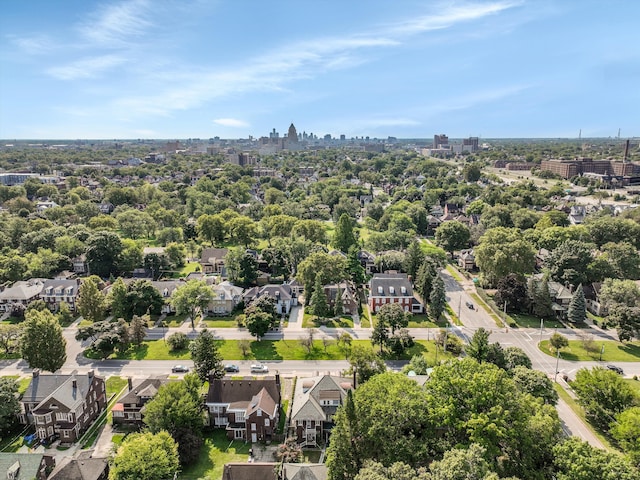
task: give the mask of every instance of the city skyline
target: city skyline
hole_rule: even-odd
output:
[[[564,137],[612,137],[640,136],[640,52],[640,36],[634,23],[640,13],[640,5],[620,0],[603,5],[594,1],[480,1],[343,3],[331,0],[309,9],[299,2],[283,1],[247,5],[222,1],[157,2],[138,0],[107,2],[14,2],[2,10],[0,53],[4,69],[0,79],[0,139],[147,138],[240,138],[265,136],[275,127],[282,135],[293,121],[298,131],[320,136],[426,138],[444,132],[452,138],[475,136],[485,138]]]

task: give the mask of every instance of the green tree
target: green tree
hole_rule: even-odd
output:
[[[545,264],[549,269],[552,279],[563,284],[567,282],[573,286],[583,283],[587,283],[590,279],[588,272],[589,266],[593,261],[593,245],[581,241],[569,240],[559,245],[555,250],[553,250],[545,262]]]
[[[358,249],[355,245],[350,248],[347,256],[346,271],[350,276],[355,285],[359,286],[366,282],[366,272],[359,259],[358,258]]]
[[[531,278],[528,283],[529,299],[533,314],[542,318],[552,318],[554,314],[552,306],[552,300],[550,292],[548,278],[545,274],[542,279]]]
[[[311,305],[310,307],[311,313],[322,320],[330,316],[330,310],[327,299],[327,296],[325,292],[319,276],[317,275],[314,288],[310,300]]]
[[[441,247],[448,252],[452,254],[456,250],[468,248],[471,236],[469,228],[464,224],[458,221],[448,221],[442,223],[436,230],[435,240],[437,245]]]
[[[568,308],[568,313],[567,318],[571,323],[576,324],[584,323],[586,319],[586,303],[583,289],[581,283],[573,294],[570,302]]]
[[[543,372],[537,370],[533,370],[524,366],[518,366],[511,370],[515,384],[524,393],[529,393],[535,397],[540,398],[547,404],[554,405],[557,403],[558,395],[554,388],[553,384],[547,375]]]
[[[528,295],[527,286],[521,278],[514,274],[510,274],[505,277],[500,279],[497,283],[497,290],[494,299],[495,303],[502,308],[505,304],[508,312],[526,311],[526,309],[528,302]]]
[[[617,305],[624,305],[630,307],[640,306],[640,287],[634,282],[630,280],[612,279],[606,279],[602,285],[600,296],[602,303],[609,308],[615,307]]]
[[[474,250],[476,257],[476,262],[486,280],[493,285],[500,279],[512,273],[521,276],[533,272],[535,265],[535,251],[530,243],[524,239],[519,229],[498,227],[487,230],[480,238],[480,245]]]
[[[146,330],[148,321],[148,317],[143,317],[134,315],[131,321],[130,328],[130,337],[133,343],[138,346],[142,344],[146,335]]]
[[[176,443],[167,432],[162,431],[156,434],[150,433],[133,433],[127,436],[117,451],[115,456],[110,463],[109,480],[170,480],[179,469],[179,463],[178,448]]]
[[[185,244],[172,242],[168,244],[166,248],[165,253],[170,262],[172,269],[178,269],[184,267],[185,263],[186,253],[186,249],[184,245]]]
[[[372,345],[379,345],[381,355],[383,353],[383,349],[389,340],[388,324],[386,324],[384,319],[377,318],[371,336],[371,341]]]
[[[615,278],[636,280],[640,278],[640,255],[635,247],[631,244],[627,242],[619,242],[617,243],[611,242],[602,246],[603,253],[602,257],[610,266]]]
[[[425,303],[429,301],[432,289],[434,279],[437,275],[437,265],[431,258],[427,257],[418,270],[415,284],[415,288],[422,298]]]
[[[620,455],[593,447],[588,443],[582,441],[576,437],[570,437],[553,447],[555,474],[556,480],[638,480],[638,470]]]
[[[178,315],[186,314],[190,317],[192,330],[195,326],[195,318],[198,312],[201,312],[208,307],[209,303],[213,300],[213,292],[209,285],[204,281],[200,280],[190,280],[175,290],[171,298],[171,303],[174,307]]]
[[[356,372],[356,379],[358,384],[361,384],[367,381],[375,375],[386,371],[386,366],[382,359],[375,354],[372,349],[359,345],[352,345],[349,358],[350,368],[350,374]]]
[[[131,282],[128,286],[127,293],[125,297],[125,320],[131,320],[134,315],[141,316],[148,313],[159,315],[164,304],[164,299],[160,293],[149,280],[141,279]]]
[[[21,411],[20,404],[18,400],[18,384],[14,378],[8,377],[0,377],[0,434],[2,434],[3,438],[5,433],[11,430],[18,420],[18,415]]]
[[[568,340],[566,337],[559,333],[555,332],[550,338],[549,342],[556,352],[561,349],[566,347],[569,345]]]
[[[345,272],[346,262],[342,256],[332,255],[322,252],[313,252],[306,259],[300,262],[298,266],[297,277],[298,281],[303,284],[306,292],[311,292],[316,281],[316,277],[319,277],[322,284],[337,283],[343,280],[346,276]]]
[[[505,348],[503,352],[505,361],[505,370],[512,370],[518,366],[522,366],[526,368],[532,368],[532,364],[530,359],[526,353],[520,347],[510,346]]]
[[[25,314],[25,319],[23,333],[21,339],[21,356],[26,361],[30,368],[38,368],[45,371],[54,372],[61,368],[66,361],[66,342],[62,334],[62,328],[53,314],[47,310],[43,311],[31,310]]]
[[[608,321],[612,324],[616,326],[618,336],[621,341],[628,341],[634,337],[640,337],[640,307],[629,307],[625,305],[615,304],[609,311]]]
[[[351,247],[357,244],[353,229],[353,224],[351,218],[346,213],[340,214],[340,216],[335,228],[335,231],[332,243],[334,247],[343,252],[348,252]]]
[[[610,432],[613,438],[619,443],[623,450],[629,457],[635,466],[640,466],[640,442],[639,438],[640,426],[640,407],[632,407],[618,414],[612,423]]]
[[[119,237],[116,233],[105,231],[98,231],[89,237],[86,242],[87,248],[85,254],[90,273],[98,276],[102,278],[106,278],[113,274],[117,274],[117,268],[123,249],[123,244]]]
[[[477,443],[473,443],[466,449],[454,448],[444,453],[443,460],[432,462],[429,467],[431,474],[431,480],[455,480],[486,479],[491,470],[489,465],[484,456],[487,450]]]
[[[191,357],[194,363],[194,370],[202,382],[208,381],[211,374],[215,378],[222,378],[224,375],[224,368],[221,356],[218,350],[218,347],[213,335],[205,328],[200,333],[189,345],[189,349],[191,353]]]
[[[411,243],[407,249],[403,266],[404,271],[413,279],[417,278],[418,271],[425,260],[425,255],[421,248],[420,243],[416,240]]]
[[[615,243],[626,242],[634,245],[636,249],[640,248],[640,225],[632,220],[619,217],[602,217],[586,223],[586,227],[594,242],[599,247],[611,242]]]
[[[101,290],[102,280],[98,277],[93,275],[83,280],[78,292],[77,309],[81,316],[90,321],[98,322],[104,319],[107,304],[106,299]]]
[[[402,462],[396,462],[387,467],[380,463],[368,459],[353,480],[431,480],[432,477],[424,467],[418,468],[417,470]]]
[[[228,227],[231,239],[234,243],[240,244],[247,248],[254,242],[257,235],[257,225],[251,218],[244,216],[238,216],[228,222]]]
[[[618,374],[600,367],[595,367],[591,370],[583,368],[577,372],[575,381],[571,383],[579,402],[585,410],[586,416],[604,431],[608,431],[610,425],[616,416],[628,408],[639,404],[639,398],[631,386]]]
[[[476,163],[467,163],[463,169],[463,176],[466,182],[476,182],[480,179],[481,173],[480,166]]]
[[[253,285],[258,277],[258,262],[251,253],[237,248],[230,249],[225,258],[225,262],[229,275],[231,281],[235,284],[246,287]]]
[[[57,318],[61,325],[68,325],[72,323],[74,317],[69,306],[65,301],[61,301],[58,309]]]
[[[127,317],[127,303],[126,299],[128,288],[121,277],[118,277],[112,285],[107,297],[107,304],[110,305],[112,317],[116,319]]]
[[[489,340],[490,332],[485,329],[480,327],[473,335],[469,343],[465,349],[466,352],[469,357],[473,358],[480,363],[486,360],[489,352]]]
[[[446,301],[446,294],[444,282],[440,275],[436,275],[433,280],[431,292],[429,298],[429,313],[433,321],[437,322],[445,310],[447,302]]]
[[[122,272],[128,274],[138,267],[142,267],[143,263],[143,248],[139,243],[131,239],[122,239],[122,250],[118,258],[117,265],[117,269]]]
[[[259,340],[266,334],[271,327],[274,320],[272,315],[258,308],[250,313],[247,313],[245,323],[248,331]]]
[[[397,303],[387,303],[380,307],[377,316],[377,322],[383,324],[387,328],[391,328],[391,333],[394,334],[397,329],[405,328],[408,326],[409,318],[401,305]]]
[[[433,443],[435,428],[429,415],[424,414],[430,410],[427,399],[418,385],[404,375],[385,373],[374,377],[358,387],[352,397],[348,397],[343,408],[339,408],[334,418],[335,427],[332,432],[332,438],[326,454],[330,480],[353,479],[366,460],[374,459],[384,465],[391,465],[396,462],[403,462],[411,466],[420,464],[430,456],[429,448]]]
[[[201,238],[210,242],[214,245],[217,243],[224,241],[226,233],[226,228],[224,219],[219,214],[213,215],[204,214],[197,218],[197,233]]]

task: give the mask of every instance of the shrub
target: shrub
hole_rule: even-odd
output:
[[[167,342],[169,346],[171,351],[183,350],[187,348],[189,341],[187,335],[181,332],[177,332],[172,334],[167,338]]]

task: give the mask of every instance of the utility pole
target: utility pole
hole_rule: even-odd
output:
[[[559,356],[560,350],[559,347],[556,351],[556,365],[554,378],[554,382],[558,383],[557,382],[557,378],[559,362]]]
[[[541,317],[540,326],[540,342],[542,342],[543,324],[544,326],[543,321],[543,320]]]
[[[604,352],[605,346],[603,342],[600,353],[599,361],[602,361],[602,356]]]

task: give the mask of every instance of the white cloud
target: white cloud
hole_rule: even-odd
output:
[[[92,78],[107,70],[125,62],[126,59],[118,55],[104,55],[96,57],[82,59],[63,66],[53,67],[47,70],[48,74],[61,80],[70,80]]]
[[[44,35],[36,35],[29,37],[19,37],[15,35],[7,35],[8,40],[24,53],[31,55],[45,54],[53,48],[52,45],[51,39]]]
[[[216,124],[227,127],[238,128],[247,127],[250,125],[246,122],[238,119],[230,118],[219,118],[212,121]]]
[[[98,11],[91,19],[80,27],[80,32],[86,39],[108,47],[121,46],[127,44],[132,37],[139,37],[153,24],[148,20],[149,2],[145,0],[134,0],[105,6]]]

